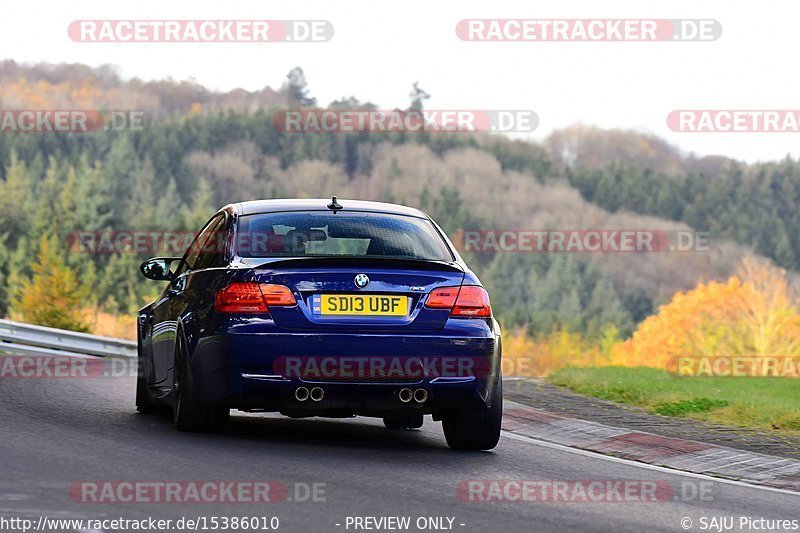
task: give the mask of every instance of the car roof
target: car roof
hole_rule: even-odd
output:
[[[332,200],[328,199],[278,199],[247,201],[233,204],[237,215],[245,215],[274,212],[327,210],[327,206]],[[425,218],[429,217],[419,209],[390,203],[356,200],[340,199],[336,200],[343,207],[342,212],[353,211],[366,211],[380,213],[405,215]]]

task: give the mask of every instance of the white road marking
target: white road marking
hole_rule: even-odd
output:
[[[21,501],[29,499],[29,495],[25,494],[18,494],[13,493],[9,494],[0,494],[0,501]]]

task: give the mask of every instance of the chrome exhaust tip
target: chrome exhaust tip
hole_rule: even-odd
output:
[[[421,404],[426,402],[428,398],[428,394],[427,390],[421,388],[414,390],[413,397],[416,402]]]
[[[312,401],[317,402],[322,401],[324,397],[324,390],[319,387],[315,387],[311,389],[310,393],[310,397]]]
[[[309,397],[309,390],[305,387],[298,387],[295,391],[295,397],[298,401],[302,402],[306,401]]]
[[[405,403],[409,403],[412,400],[413,396],[413,392],[408,388],[402,388],[399,392],[398,396],[401,402]]]

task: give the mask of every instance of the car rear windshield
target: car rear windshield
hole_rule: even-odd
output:
[[[369,212],[341,212],[335,213],[327,212],[287,212],[246,215],[239,218],[236,240],[236,254],[242,257],[266,258],[273,257],[332,257],[393,258],[438,261],[450,261],[454,259],[443,239],[431,222],[425,219],[408,216]]]

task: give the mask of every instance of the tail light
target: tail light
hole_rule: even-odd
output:
[[[459,287],[443,287],[432,290],[428,297],[425,305],[429,308],[440,309],[451,309],[455,304],[459,291]]]
[[[290,289],[284,285],[272,284],[261,284],[260,289],[267,306],[292,306],[296,304],[296,300]]]
[[[488,294],[482,287],[476,286],[463,286],[460,291],[456,303],[451,312],[451,316],[464,317],[491,317],[492,313]]]
[[[461,287],[445,287],[436,289],[431,292],[425,304],[427,308],[442,309],[451,309],[451,317],[473,317],[484,318],[491,317],[492,313],[488,294],[481,286],[463,286]]]
[[[296,304],[296,300],[288,287],[278,285],[253,282],[237,282],[226,286],[217,292],[215,302],[215,308],[217,312],[246,314],[251,313],[267,313],[270,306],[288,306]]]

